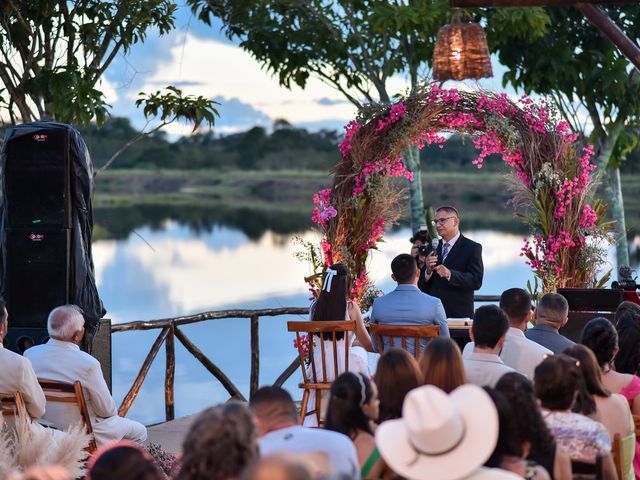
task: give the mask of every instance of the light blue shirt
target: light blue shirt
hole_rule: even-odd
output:
[[[388,325],[438,325],[440,329],[440,336],[450,337],[445,311],[440,299],[421,292],[415,284],[398,284],[395,290],[375,300],[370,317],[371,323],[376,323]],[[429,339],[420,339],[420,350],[424,349]],[[413,345],[408,342],[407,347],[408,352],[413,354]],[[385,351],[389,345],[389,339],[384,337]],[[374,348],[377,349],[377,341],[373,337]],[[399,347],[401,341],[397,340],[393,343]]]

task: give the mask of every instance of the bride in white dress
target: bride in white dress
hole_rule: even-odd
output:
[[[336,264],[326,269],[322,290],[318,298],[310,307],[310,321],[356,320],[356,330],[355,335],[350,332],[348,336],[349,346],[349,371],[370,375],[367,356],[367,351],[373,352],[373,345],[369,334],[365,326],[359,306],[347,299],[351,288],[351,276],[345,264]],[[330,336],[324,340],[325,361],[327,376],[327,380],[332,381],[341,373],[345,372],[345,338],[339,333],[337,345],[337,357],[338,372],[334,372],[334,362],[332,341]],[[315,391],[312,391],[308,403],[308,413],[304,422],[304,426],[317,426],[315,411]],[[317,377],[322,379],[321,364],[322,349],[318,343],[320,337],[314,337],[315,344],[314,351],[314,361]],[[322,418],[324,418],[324,410],[326,406],[325,395],[329,392],[323,392],[322,405]],[[310,377],[312,373],[310,364],[306,369]]]

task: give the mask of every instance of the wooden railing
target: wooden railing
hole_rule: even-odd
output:
[[[188,316],[146,321],[137,321],[112,325],[112,333],[161,329],[142,365],[139,372],[121,404],[118,412],[120,416],[125,416],[138,395],[150,368],[162,345],[166,343],[165,354],[166,359],[165,378],[165,416],[167,421],[174,420],[175,338],[179,340],[189,353],[197,359],[222,385],[231,396],[243,400],[247,400],[230,378],[195,345],[179,327],[183,325],[208,321],[232,318],[248,318],[250,322],[251,365],[250,372],[250,394],[256,391],[259,385],[260,356],[259,351],[259,322],[261,317],[271,317],[283,315],[308,315],[308,308],[286,307],[285,308],[254,310],[230,310],[206,312]],[[280,386],[295,372],[299,365],[299,360],[297,356],[273,383]]]
[[[154,360],[163,344],[165,344],[165,417],[167,422],[175,418],[174,399],[175,361],[175,338],[217,379],[231,396],[243,400],[247,400],[230,378],[193,343],[179,327],[188,324],[232,318],[248,318],[250,322],[250,345],[251,349],[250,384],[250,396],[259,388],[260,353],[259,346],[259,322],[261,317],[274,317],[284,315],[308,315],[309,307],[282,307],[284,308],[253,310],[234,310],[214,311],[179,317],[144,321],[136,321],[112,325],[111,333],[160,329],[160,332],[151,347],[132,385],[122,401],[118,411],[120,417],[126,415],[137,397]],[[299,368],[299,359],[297,355],[293,360],[272,384],[280,386]],[[499,300],[499,296],[489,295],[475,295],[475,302],[493,302]]]

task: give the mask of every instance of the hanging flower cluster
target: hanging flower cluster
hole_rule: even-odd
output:
[[[525,240],[521,253],[542,282],[544,292],[563,287],[593,287],[602,252],[597,240],[609,238],[607,225],[603,220],[607,205],[590,197],[593,191],[593,146],[581,147],[567,122],[557,120],[555,112],[544,100],[537,101],[525,96],[514,102],[504,93],[457,91],[430,84],[392,105],[369,105],[360,110],[359,117],[345,126],[345,137],[339,146],[343,159],[337,166],[333,186],[318,193],[314,198],[313,221],[320,226],[323,236],[321,247],[325,262],[323,268],[341,261],[349,266],[355,279],[352,294],[357,301],[371,289],[366,267],[368,253],[383,238],[385,226],[397,220],[403,194],[389,181],[393,177],[402,177],[412,182],[413,175],[402,158],[407,147],[434,144],[442,148],[447,138],[439,133],[455,132],[470,135],[479,154],[472,164],[479,169],[490,156],[500,155],[518,181],[514,183],[514,196],[519,199],[531,199],[528,205],[515,205],[531,229],[531,238]]]

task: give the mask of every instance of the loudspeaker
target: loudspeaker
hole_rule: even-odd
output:
[[[46,321],[48,313],[57,306],[69,303],[70,295],[70,256],[71,230],[40,227],[30,228],[11,228],[6,231],[7,259],[7,307],[9,314],[9,324],[11,328],[46,328]]]
[[[71,224],[70,191],[70,129],[53,126],[35,129],[30,133],[9,138],[6,143],[5,180],[8,227],[26,227],[35,225],[54,226],[61,228],[69,228]]]
[[[12,327],[12,318],[9,314],[9,328],[3,342],[4,347],[21,354],[27,349],[34,345],[46,343],[49,338],[46,326],[46,316],[44,322],[44,327],[38,328],[26,328]]]

